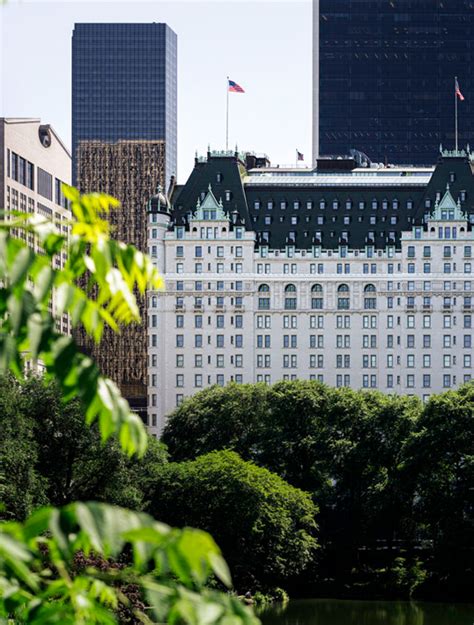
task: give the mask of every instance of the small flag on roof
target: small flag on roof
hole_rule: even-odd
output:
[[[300,161],[304,161],[304,157],[303,153],[302,153],[297,150],[297,160]]]
[[[465,99],[465,98],[461,92],[457,78],[455,80],[455,94],[459,99],[460,101],[464,101]]]
[[[228,80],[228,91],[231,92],[241,93],[245,93],[244,89],[239,85],[235,82],[229,79]]]

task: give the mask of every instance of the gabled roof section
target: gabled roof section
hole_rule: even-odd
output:
[[[196,157],[194,169],[184,186],[176,191],[172,199],[173,209],[173,216],[176,224],[185,224],[190,215],[195,212],[197,199],[202,197],[201,206],[206,200],[211,201],[207,196],[209,192],[209,185],[212,184],[212,196],[221,200],[220,209],[228,216],[238,213],[238,223],[244,223],[247,230],[252,227],[240,169],[240,160],[238,154],[208,152],[206,157]]]
[[[209,182],[208,191],[206,196],[202,203],[202,205],[198,199],[197,207],[201,206],[201,209],[222,209],[222,199],[218,202],[212,190],[212,186]]]
[[[460,200],[456,202],[451,194],[449,184],[447,184],[446,191],[440,202],[435,202],[435,207],[430,219],[436,221],[467,221],[467,216],[462,212]]]
[[[211,184],[209,183],[207,194],[202,202],[202,204],[199,198],[196,205],[196,210],[190,220],[193,221],[203,220],[222,221],[229,221],[229,216],[223,211],[222,197],[218,202],[212,190]]]

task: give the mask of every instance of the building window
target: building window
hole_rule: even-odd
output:
[[[338,293],[337,306],[338,310],[342,310],[349,309],[350,305],[349,294],[349,288],[347,284],[340,284],[337,289]]]
[[[37,190],[39,194],[48,199],[52,201],[52,177],[49,173],[42,169],[38,167],[37,170]]]
[[[294,284],[289,284],[285,286],[285,293],[284,308],[287,310],[296,310],[297,307],[296,288]]]

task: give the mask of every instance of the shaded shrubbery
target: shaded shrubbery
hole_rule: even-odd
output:
[[[46,504],[59,506],[78,500],[96,500],[140,510],[145,506],[144,494],[148,484],[166,460],[166,453],[162,445],[150,436],[146,453],[143,459],[131,458],[124,455],[116,439],[111,439],[103,445],[97,426],[90,427],[85,424],[83,412],[77,399],[67,403],[62,402],[58,386],[53,383],[45,384],[40,378],[31,377],[21,383],[8,376],[0,377],[0,497],[4,508],[0,513],[3,518],[24,519],[36,506]]]
[[[250,462],[243,461],[235,452],[221,451],[204,455],[195,460],[163,466],[150,494],[150,513],[168,523],[198,527],[212,533],[230,566],[238,588],[249,589],[274,587],[301,573],[314,557],[317,544],[314,536],[316,528],[315,517],[317,510],[309,495],[289,485],[278,476]]]
[[[311,493],[320,510],[318,518],[321,553],[312,565],[310,591],[323,586],[329,593],[342,587],[376,588],[383,594],[409,594],[419,586],[419,591],[428,595],[468,596],[467,590],[473,581],[473,548],[474,386],[470,385],[432,398],[424,407],[417,398],[345,389],[335,389],[313,381],[279,382],[271,387],[260,385],[230,385],[226,388],[212,387],[185,401],[171,416],[163,436],[172,460],[183,461],[219,449],[233,449],[247,459],[278,474],[290,483]]]

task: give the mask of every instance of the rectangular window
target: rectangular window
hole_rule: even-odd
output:
[[[39,194],[48,199],[52,201],[52,175],[42,169],[38,167],[37,170],[37,189]]]

